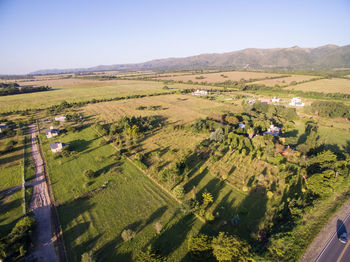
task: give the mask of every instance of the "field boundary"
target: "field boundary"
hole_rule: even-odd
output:
[[[40,130],[39,125],[37,120],[36,123],[38,133],[36,136],[36,142],[38,143],[39,153],[40,154],[43,161],[42,167],[43,169],[43,174],[45,178],[45,182],[47,185],[49,196],[51,200],[51,207],[50,205],[51,214],[52,228],[53,238],[55,238],[54,245],[57,252],[59,261],[64,262],[68,262],[67,254],[65,246],[64,238],[63,237],[63,233],[59,220],[58,213],[56,207],[55,202],[51,188],[51,184],[49,176],[47,170],[46,160],[43,153],[42,145],[39,134],[40,134]]]

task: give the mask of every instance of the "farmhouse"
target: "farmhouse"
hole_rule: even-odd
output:
[[[53,153],[61,152],[64,146],[66,146],[66,144],[59,142],[55,142],[50,144],[50,148]]]
[[[250,104],[255,104],[256,100],[254,99],[249,99],[248,102]]]
[[[271,100],[272,103],[276,103],[280,102],[280,98],[276,97],[273,97]]]
[[[208,91],[204,90],[197,90],[193,92],[192,91],[192,95],[208,95]]]
[[[294,106],[304,107],[302,106],[306,105],[302,102],[300,97],[296,97],[292,98],[289,104],[289,105]]]
[[[273,125],[270,125],[270,129],[269,127],[268,130],[263,133],[264,135],[269,134],[273,136],[279,136],[280,132],[280,128]]]
[[[50,129],[45,132],[47,138],[50,138],[58,135],[60,131],[59,129],[54,129],[53,126],[50,126]]]
[[[60,121],[64,122],[66,119],[66,117],[64,116],[56,116],[55,119],[55,121]]]
[[[4,124],[0,124],[0,133],[1,133],[6,129],[8,128],[8,125]]]

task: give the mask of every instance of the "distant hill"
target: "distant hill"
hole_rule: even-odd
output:
[[[286,48],[260,49],[252,48],[225,53],[204,54],[182,58],[169,58],[153,60],[144,63],[130,64],[102,65],[89,68],[63,69],[38,70],[29,74],[49,74],[62,73],[85,72],[119,70],[165,70],[188,69],[280,69],[321,69],[344,68],[350,68],[350,45],[345,46],[327,45],[316,48],[301,48],[297,46]]]

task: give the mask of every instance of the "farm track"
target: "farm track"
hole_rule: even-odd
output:
[[[52,223],[51,218],[51,207],[52,203],[48,191],[48,186],[45,180],[44,174],[43,161],[36,140],[36,128],[34,124],[29,126],[31,135],[31,143],[32,155],[35,165],[35,172],[36,176],[34,185],[33,186],[33,193],[30,205],[30,209],[34,214],[35,219],[37,224],[36,228],[34,232],[34,249],[28,259],[33,259],[36,261],[58,261],[54,246],[51,227]]]

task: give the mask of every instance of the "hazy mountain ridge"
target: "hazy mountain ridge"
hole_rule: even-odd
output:
[[[118,70],[144,70],[148,69],[159,70],[192,69],[208,69],[212,68],[243,69],[270,69],[274,68],[279,69],[285,68],[288,69],[326,69],[350,67],[350,45],[344,46],[327,45],[315,48],[301,48],[297,46],[286,48],[263,49],[251,48],[225,53],[204,54],[181,58],[169,58],[152,60],[144,63],[127,64],[103,65],[87,68],[63,69],[57,69],[39,70],[29,74],[46,74],[61,73],[84,72]]]

